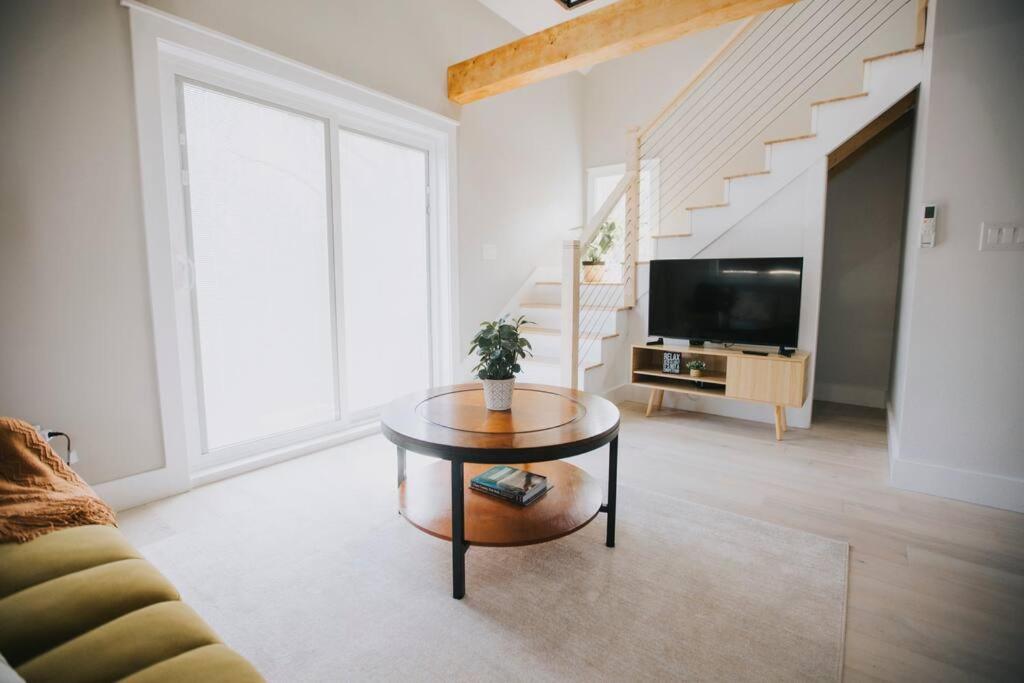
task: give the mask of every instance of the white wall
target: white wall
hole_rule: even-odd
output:
[[[817,399],[878,408],[886,408],[894,336],[902,241],[906,216],[906,196],[913,129],[913,114],[908,114],[830,172],[827,199],[820,325],[816,372],[815,395]]]
[[[0,412],[70,431],[83,460],[77,468],[91,484],[106,482],[161,467],[163,458],[142,221],[127,10],[113,0],[0,2],[0,86],[5,94],[0,121],[0,319]],[[491,243],[521,271],[523,263],[547,253],[538,242],[548,225],[564,229],[578,224],[581,207],[579,75],[570,75],[477,105],[460,108],[446,100],[445,67],[521,35],[475,0],[389,0],[383,3],[358,0],[152,0],[152,6],[465,122],[465,141],[460,140],[459,160],[473,175],[459,172],[460,248],[469,255],[462,277],[463,328],[498,310],[516,288],[479,265],[479,243]]]
[[[0,149],[0,332],[0,414],[20,417],[68,432],[84,459],[80,470],[94,483],[156,468],[163,464],[162,434],[155,383],[155,369],[143,231],[127,11],[110,2],[25,2],[0,4]]]
[[[1024,131],[1019,120],[1024,107],[1024,53],[1019,42],[1024,28],[1024,5],[1016,0],[933,0],[930,10],[926,77],[919,109],[911,185],[906,255],[890,428],[892,483],[901,487],[1024,512],[1024,304],[1024,252],[978,252],[979,226],[982,221],[1024,221]],[[929,251],[916,248],[919,206],[932,200],[940,206],[937,246]]]
[[[621,163],[625,160],[627,129],[647,125],[714,53],[734,33],[739,21],[694,34],[595,66],[585,77],[584,104],[584,162],[587,167]]]
[[[468,350],[469,342],[482,320],[494,319],[537,266],[559,266],[562,242],[568,229],[581,225],[584,184],[582,161],[582,75],[575,73],[464,106],[459,134],[460,153],[459,220],[460,230],[461,350]],[[497,246],[497,260],[483,260],[483,245]]]

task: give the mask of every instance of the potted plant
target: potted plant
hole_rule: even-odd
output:
[[[700,359],[694,359],[687,362],[686,366],[689,371],[690,377],[700,378],[707,366],[705,361]]]
[[[613,246],[618,230],[617,224],[613,221],[605,221],[598,229],[594,237],[586,246],[583,261],[583,281],[589,283],[602,281],[605,273],[605,267],[604,258]]]
[[[472,371],[482,381],[486,407],[490,410],[503,411],[511,408],[515,378],[515,374],[521,372],[520,360],[532,354],[532,347],[529,341],[520,335],[520,327],[525,324],[532,324],[522,316],[511,320],[505,317],[495,321],[484,321],[472,341],[469,353],[477,352],[479,361]]]

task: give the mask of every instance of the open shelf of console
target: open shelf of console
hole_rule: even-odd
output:
[[[660,408],[666,391],[676,393],[764,403],[774,405],[776,438],[780,439],[786,430],[785,407],[801,407],[806,399],[806,378],[809,353],[797,350],[791,357],[772,352],[765,355],[751,355],[738,348],[634,345],[632,349],[630,382],[635,386],[651,390],[647,410],[647,415]],[[665,372],[663,362],[664,353],[677,353],[681,355],[679,374]],[[695,359],[703,360],[707,366],[700,377],[691,377],[685,369],[686,362]]]

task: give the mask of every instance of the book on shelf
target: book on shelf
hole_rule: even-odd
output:
[[[481,493],[498,497],[520,505],[528,505],[543,496],[550,488],[547,477],[536,473],[523,470],[506,465],[497,465],[473,478],[470,483],[470,488]]]

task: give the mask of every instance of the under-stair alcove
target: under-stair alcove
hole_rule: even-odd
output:
[[[815,379],[815,399],[884,410],[888,401],[900,285],[908,211],[907,198],[915,120],[912,93],[905,101],[877,119],[830,156],[826,205],[818,349]]]

